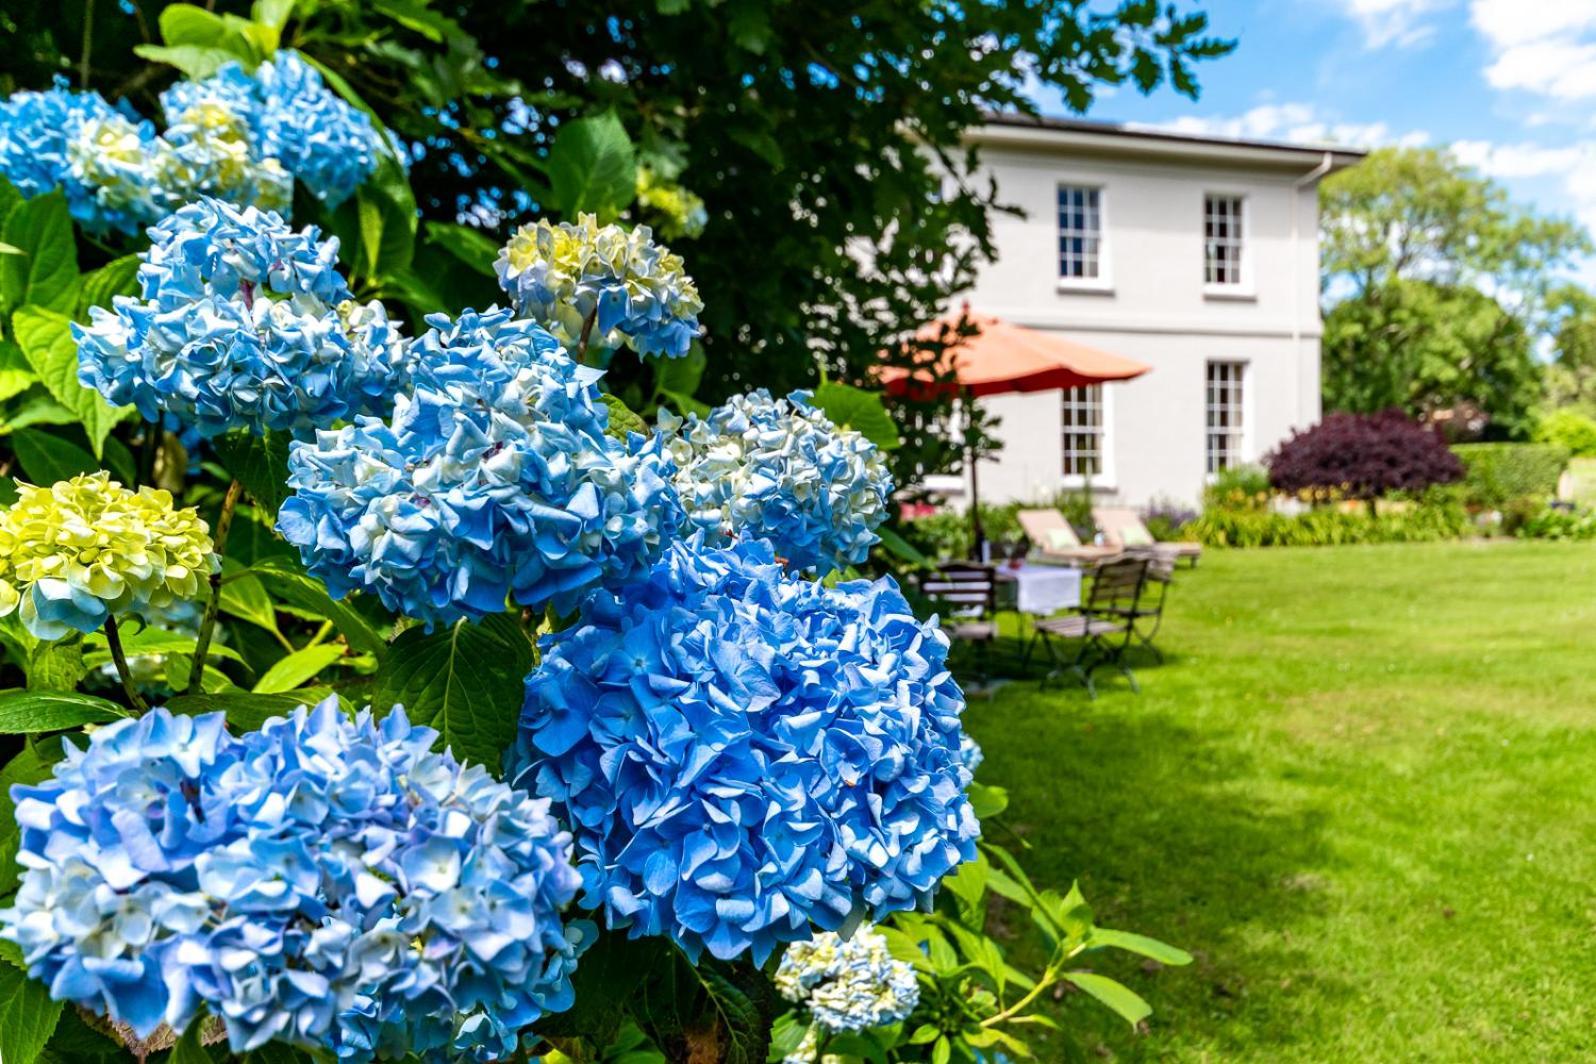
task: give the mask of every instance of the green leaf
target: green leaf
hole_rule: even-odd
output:
[[[287,716],[300,706],[314,706],[332,693],[330,688],[313,687],[300,689],[290,693],[258,693],[237,691],[206,693],[176,696],[165,704],[171,712],[189,715],[223,712],[229,724],[240,730],[257,730],[270,718]]]
[[[627,438],[628,433],[634,432],[647,436],[650,431],[648,426],[642,417],[628,407],[622,400],[610,393],[602,393],[601,399],[609,409],[609,416],[607,434],[623,441]]]
[[[0,340],[0,402],[9,399],[24,392],[38,380],[20,347],[10,340]]]
[[[87,673],[83,641],[74,634],[59,641],[42,642],[35,647],[26,669],[28,689],[36,691],[73,691]]]
[[[336,644],[321,644],[301,649],[287,655],[273,664],[254,686],[254,693],[278,693],[291,691],[307,682],[333,663],[343,657],[345,648]]]
[[[948,1064],[951,1054],[951,1046],[947,1036],[941,1036],[933,1045],[931,1053],[931,1064]]]
[[[80,318],[87,320],[87,308],[97,306],[109,309],[116,295],[131,295],[137,292],[137,273],[140,261],[136,253],[116,258],[100,268],[83,275],[79,303]]]
[[[147,655],[152,656],[184,655],[191,660],[197,641],[193,635],[151,627],[147,627],[131,634],[124,628],[120,634],[125,653],[130,658]],[[91,666],[104,665],[112,660],[105,636],[100,632],[85,637],[85,663]],[[243,659],[238,651],[213,640],[208,649],[208,658],[217,657],[242,663]]]
[[[696,394],[707,365],[707,358],[700,347],[694,346],[686,357],[674,358],[652,357],[646,360],[654,369],[656,390],[662,393],[672,393],[690,398]]]
[[[44,984],[28,978],[24,971],[12,963],[12,956],[8,953],[2,955],[7,963],[0,963],[0,1060],[7,1064],[35,1064],[61,1018],[64,1002],[52,1001]]]
[[[894,450],[902,444],[896,426],[882,401],[881,394],[827,380],[816,388],[810,401],[813,406],[821,411],[837,426],[856,431],[882,450]]]
[[[371,653],[381,659],[388,650],[386,640],[361,613],[346,601],[334,600],[320,581],[297,569],[287,559],[266,559],[251,568],[270,594],[280,602],[293,606],[330,621],[351,647]]]
[[[1153,959],[1167,965],[1180,966],[1190,964],[1193,959],[1192,955],[1181,949],[1137,933],[1094,927],[1088,936],[1087,949],[1106,948],[1117,948]]]
[[[158,24],[163,41],[169,45],[222,45],[229,35],[227,25],[219,15],[194,5],[183,3],[168,4],[161,12]]]
[[[19,784],[38,784],[51,776],[53,764],[61,757],[61,744],[57,742],[51,756],[46,756],[42,744],[27,743],[0,771],[0,894],[9,894],[17,885],[20,875],[20,869],[15,860],[20,840],[20,830],[15,820],[14,807],[10,795],[12,786]]]
[[[269,631],[276,632],[278,628],[275,608],[259,577],[252,573],[243,571],[227,572],[228,562],[224,560],[224,580],[221,586],[220,609],[230,615],[247,621]]]
[[[722,1040],[720,1064],[764,1064],[770,1046],[770,1034],[775,1012],[775,999],[770,983],[758,969],[743,965],[731,965],[705,960],[693,969],[708,996],[719,1021],[719,1030]]]
[[[226,471],[239,481],[260,506],[274,517],[291,491],[287,488],[289,435],[281,432],[268,432],[258,436],[246,430],[236,430],[213,440],[218,461]]]
[[[572,220],[581,212],[594,212],[602,223],[611,220],[633,200],[636,189],[636,161],[632,143],[616,114],[612,111],[565,123],[556,134],[547,162],[551,191],[551,205]]]
[[[22,734],[55,731],[91,723],[108,723],[127,717],[127,711],[113,702],[96,696],[74,692],[9,689],[0,691],[0,734]]]
[[[426,242],[437,245],[462,263],[486,277],[496,279],[497,275],[493,264],[499,253],[499,243],[481,230],[455,224],[427,221],[424,226],[423,235]]]
[[[928,567],[934,564],[930,559],[888,526],[880,526],[876,531],[882,548],[902,561],[911,565]]]
[[[1009,805],[1008,793],[1005,788],[977,783],[972,783],[967,789],[967,795],[971,803],[972,811],[979,820],[1000,815]]]
[[[138,44],[133,47],[134,54],[149,61],[172,66],[192,80],[202,80],[211,76],[228,62],[240,59],[239,55],[225,48],[190,45],[166,46],[150,44]]]
[[[497,770],[505,751],[515,738],[524,680],[534,662],[533,643],[510,615],[493,615],[476,624],[461,621],[428,635],[419,625],[400,634],[377,677],[374,705],[384,708],[402,704],[414,723],[434,727],[457,757]]]
[[[100,465],[91,454],[74,444],[50,433],[35,429],[26,429],[15,434],[11,440],[22,471],[31,482],[40,485],[50,485],[83,473],[96,471]]]
[[[22,255],[0,256],[0,309],[10,310],[29,303],[65,314],[75,307],[78,270],[75,241],[65,195],[57,190],[24,201],[10,212],[0,232],[0,239],[22,251]]]
[[[285,26],[292,14],[297,0],[255,0],[251,7],[251,17],[255,22],[279,31]]]
[[[1133,1026],[1151,1014],[1151,1007],[1138,995],[1113,979],[1093,973],[1081,971],[1062,972],[1063,978],[1106,1005]]]
[[[208,1025],[201,1019],[190,1022],[183,1035],[173,1047],[167,1059],[167,1064],[213,1064],[213,1059],[203,1044],[203,1029]]]
[[[18,308],[13,317],[14,334],[28,361],[54,399],[75,415],[84,428],[96,458],[102,455],[104,440],[113,426],[133,411],[129,407],[117,408],[110,406],[98,392],[79,383],[77,346],[71,335],[69,319],[62,313],[30,305]]]
[[[355,206],[359,227],[361,260],[359,264],[361,273],[368,278],[382,278],[408,270],[413,261],[418,220],[415,202],[402,167],[391,155],[383,155],[373,176],[356,191]]]

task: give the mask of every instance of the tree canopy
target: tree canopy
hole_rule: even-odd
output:
[[[992,252],[990,217],[1001,205],[997,189],[974,178],[978,158],[962,144],[962,133],[992,110],[1034,111],[1037,86],[1056,88],[1071,109],[1085,112],[1102,87],[1129,84],[1145,93],[1165,84],[1190,97],[1198,92],[1193,64],[1228,52],[1232,44],[1210,36],[1199,4],[1133,0],[1036,4],[885,0],[862,4],[798,4],[768,0],[626,0],[599,6],[517,0],[492,5],[418,0],[299,0],[283,40],[322,64],[416,152],[410,177],[424,218],[466,221],[498,238],[508,225],[570,203],[576,187],[601,214],[619,202],[633,220],[670,225],[673,217],[631,194],[640,180],[703,199],[702,230],[666,233],[707,293],[703,368],[681,379],[712,401],[757,385],[778,393],[816,383],[819,372],[861,383],[881,352],[942,310]],[[77,70],[84,55],[84,0],[8,11],[10,87],[36,87]],[[142,0],[126,15],[104,3],[89,32],[89,80],[107,96],[139,96],[146,107],[170,73],[132,58],[130,44],[159,45],[158,5]],[[918,447],[946,429],[945,411],[904,409],[901,423],[915,430],[898,459],[906,467],[946,466],[956,450]],[[472,299],[492,293],[456,269],[416,278]],[[643,371],[617,365],[611,375],[619,393],[645,402],[652,393]],[[918,363],[936,356],[936,349],[899,351],[897,358]]]
[[[1552,295],[1563,267],[1593,247],[1589,235],[1572,219],[1541,215],[1511,200],[1503,187],[1465,166],[1444,149],[1388,148],[1374,151],[1361,164],[1328,178],[1321,187],[1323,282],[1325,296],[1324,401],[1328,409],[1373,412],[1393,405],[1419,418],[1468,405],[1485,411],[1494,435],[1523,435],[1529,427],[1530,411],[1539,396],[1540,371],[1533,356],[1535,338],[1551,328]]]

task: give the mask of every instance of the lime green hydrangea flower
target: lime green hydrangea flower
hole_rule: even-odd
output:
[[[673,238],[679,236],[695,238],[701,234],[708,220],[707,210],[703,199],[678,183],[659,174],[647,166],[640,166],[637,172],[636,195],[638,206],[658,216],[660,230],[665,236]]]
[[[158,609],[196,596],[217,563],[208,527],[193,508],[175,509],[170,492],[145,487],[131,492],[102,472],[96,472],[41,487],[18,482],[19,501],[0,513],[0,617],[17,610],[25,627],[39,639],[57,639],[72,631],[93,632],[109,617]]]
[[[642,356],[684,357],[700,331],[697,316],[704,307],[680,257],[654,241],[650,227],[599,226],[594,215],[582,213],[576,223],[553,224],[544,219],[517,230],[494,264],[503,289],[510,295],[518,312],[544,326],[568,347],[579,347],[584,337],[590,347],[611,349],[625,343]]]

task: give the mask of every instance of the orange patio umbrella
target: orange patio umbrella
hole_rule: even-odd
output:
[[[888,366],[879,375],[888,394],[918,397],[954,393],[973,397],[1066,388],[1136,378],[1152,368],[1146,364],[1085,345],[1061,335],[1016,325],[990,315],[970,313],[966,307],[965,316],[979,331],[950,345],[955,380],[937,382],[930,372]],[[957,324],[955,315],[925,325],[915,334],[921,340],[935,340],[943,329]]]
[[[955,340],[948,348],[952,358],[953,379],[937,380],[933,372],[886,366],[879,375],[886,394],[913,398],[958,395],[967,402],[981,396],[1070,388],[1135,378],[1152,368],[1146,364],[1073,341],[1057,333],[1041,331],[1006,322],[994,316],[971,313],[966,302],[962,315],[978,329],[975,334]],[[985,537],[980,521],[976,468],[969,436],[966,438],[966,465],[970,472],[974,556],[980,559]],[[952,316],[925,325],[915,334],[921,340],[936,340],[960,318]]]

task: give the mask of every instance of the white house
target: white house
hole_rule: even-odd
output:
[[[1070,390],[996,396],[980,401],[1001,419],[1002,454],[977,470],[982,501],[1037,500],[1090,480],[1093,491],[1136,506],[1163,499],[1195,504],[1208,477],[1220,468],[1258,460],[1294,429],[1314,424],[1320,413],[1317,180],[1356,162],[1364,153],[1347,149],[1213,139],[1082,121],[995,116],[968,136],[981,145],[983,166],[997,180],[1000,201],[1023,208],[1025,217],[995,216],[996,260],[985,267],[968,296],[973,309],[1031,328],[1060,331],[1071,339],[1146,363],[1152,371],[1128,382]]]

